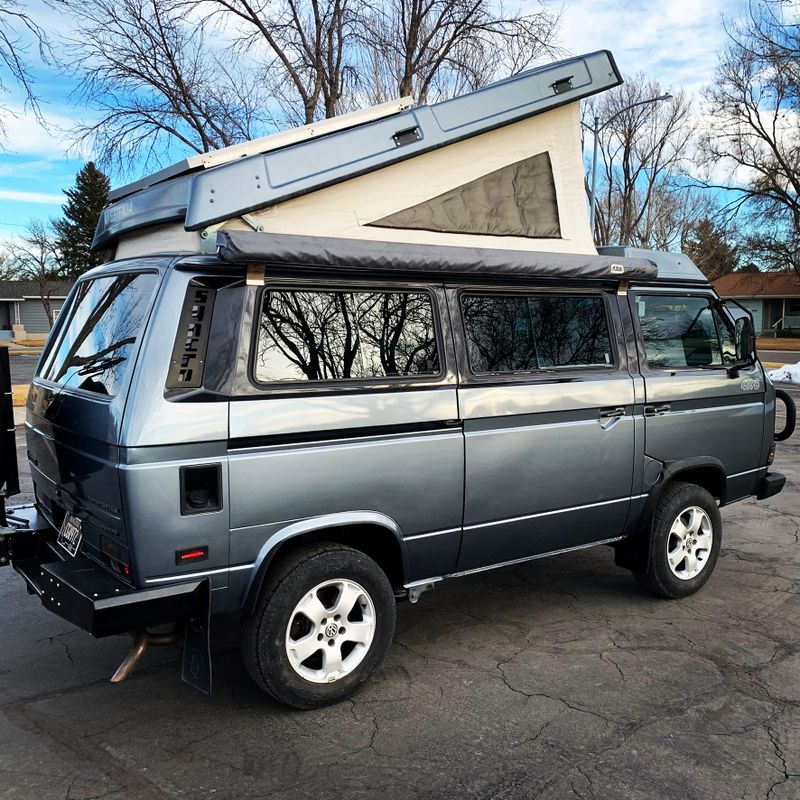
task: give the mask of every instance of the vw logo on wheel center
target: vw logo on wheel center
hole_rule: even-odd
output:
[[[335,622],[331,622],[326,626],[325,631],[325,635],[330,638],[334,637],[337,634],[339,629],[337,624]]]

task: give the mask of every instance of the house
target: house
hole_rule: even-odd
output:
[[[756,333],[778,333],[794,331],[800,332],[800,276],[792,270],[780,272],[736,272],[726,275],[714,282],[715,288],[721,297],[735,299],[749,310],[753,316]]]
[[[48,334],[72,286],[72,281],[55,281],[50,283],[50,304],[52,319],[48,319],[42,299],[39,284],[34,281],[0,281],[0,339],[9,339],[42,338]]]

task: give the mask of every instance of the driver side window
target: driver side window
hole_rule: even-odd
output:
[[[648,366],[655,369],[664,368],[687,368],[711,366],[723,366],[723,356],[727,364],[731,356],[735,361],[735,347],[732,352],[732,331],[723,326],[723,319],[714,319],[719,316],[706,297],[655,295],[639,295],[635,298],[644,342]],[[723,333],[723,344],[720,343],[720,333]]]

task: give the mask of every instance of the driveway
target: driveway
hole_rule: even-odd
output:
[[[13,384],[27,385],[32,382],[34,370],[39,359],[39,355],[15,354],[11,354],[10,359],[11,379]]]
[[[415,605],[400,605],[396,641],[379,675],[353,700],[318,712],[295,712],[274,704],[254,687],[239,660],[235,620],[218,621],[214,633],[214,694],[208,699],[180,683],[178,648],[151,650],[133,677],[119,686],[107,681],[129,647],[125,637],[96,641],[44,611],[9,569],[0,570],[0,796],[15,800],[221,798],[427,798],[566,798],[711,800],[800,798],[800,449],[796,438],[779,446],[776,468],[789,476],[785,492],[765,502],[744,502],[724,509],[725,537],[716,572],[702,592],[681,602],[657,600],[639,590],[629,573],[614,566],[612,551],[603,547],[443,583]]]

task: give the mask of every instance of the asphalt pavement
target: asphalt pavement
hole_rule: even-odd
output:
[[[780,363],[783,364],[787,363],[794,364],[800,362],[800,351],[787,351],[765,350],[759,348],[758,353],[759,358],[764,362]]]
[[[779,445],[775,468],[789,476],[785,491],[764,502],[747,501],[723,508],[724,540],[715,574],[701,592],[682,601],[657,600],[639,589],[628,572],[615,566],[610,548],[601,547],[442,583],[415,605],[401,603],[395,641],[383,668],[355,699],[320,711],[296,712],[273,703],[250,681],[239,658],[236,620],[215,621],[213,642],[215,690],[209,699],[180,683],[178,647],[153,649],[129,680],[116,686],[107,681],[131,645],[125,637],[96,640],[42,609],[11,570],[0,568],[0,797],[10,800],[135,800],[259,798],[294,799],[520,798],[630,800],[797,800],[800,789],[800,434]]]

